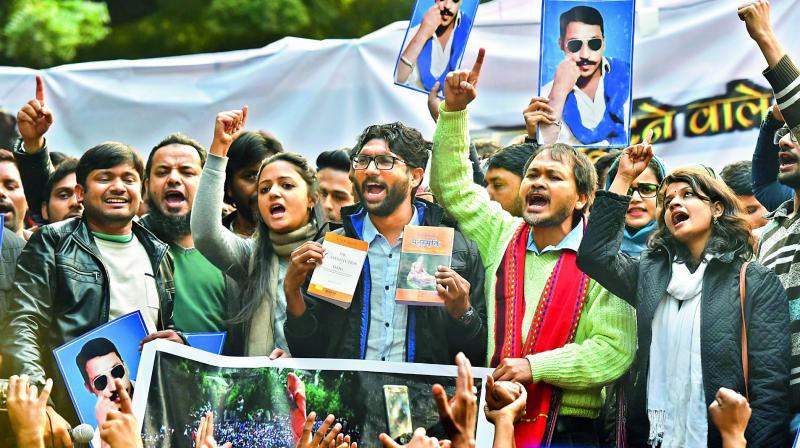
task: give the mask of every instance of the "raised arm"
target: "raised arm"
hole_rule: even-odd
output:
[[[45,95],[42,77],[37,75],[35,97],[22,106],[17,115],[18,126],[21,137],[14,149],[29,209],[36,222],[44,222],[41,213],[42,204],[47,198],[42,197],[43,187],[54,170],[50,159],[44,136],[54,121],[53,113],[45,106]]]
[[[243,109],[219,113],[215,122],[214,140],[210,148],[209,155],[203,170],[197,190],[191,217],[191,229],[195,247],[219,269],[236,279],[241,281],[247,278],[250,255],[253,249],[253,240],[242,238],[225,228],[220,219],[224,194],[225,169],[228,160],[226,155],[230,145],[244,128],[247,112],[246,105]]]
[[[401,55],[397,68],[396,77],[397,82],[403,84],[409,84],[409,78],[417,68],[418,57],[427,41],[433,38],[437,29],[442,24],[442,16],[438,5],[431,6],[423,17],[414,35],[411,39]]]
[[[490,200],[485,189],[472,182],[472,168],[468,160],[469,145],[467,105],[477,96],[476,87],[484,54],[481,48],[475,65],[471,71],[461,70],[448,74],[445,83],[445,102],[440,105],[440,114],[433,142],[430,185],[433,192],[451,216],[457,220],[460,229],[466,237],[476,242],[485,265],[491,265],[503,252],[499,247],[505,243],[506,233],[513,232],[516,219],[502,208],[498,203]]]
[[[577,262],[580,269],[615,295],[636,307],[636,292],[639,274],[639,264],[638,260],[621,253],[620,249],[624,234],[625,216],[631,198],[627,194],[631,184],[647,167],[653,155],[650,140],[652,136],[652,130],[646,136],[642,143],[625,149],[619,158],[618,171],[608,191],[598,191],[578,253]]]
[[[752,186],[755,197],[767,210],[772,211],[776,209],[784,202],[792,198],[794,192],[790,187],[777,183],[779,163],[778,156],[779,148],[774,142],[774,134],[783,124],[783,118],[776,103],[767,115],[760,127],[759,134],[752,158]]]
[[[738,8],[738,15],[745,23],[747,32],[759,47],[768,65],[764,75],[772,87],[779,107],[787,125],[797,136],[800,132],[800,71],[785,52],[775,34],[771,24],[769,0],[757,0]]]

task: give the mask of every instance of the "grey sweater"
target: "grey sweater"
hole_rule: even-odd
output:
[[[219,269],[243,285],[248,281],[251,258],[255,250],[256,239],[250,238],[243,238],[236,235],[224,226],[220,218],[223,203],[225,172],[228,158],[209,154],[200,179],[192,209],[191,222],[191,229],[195,246],[201,253]],[[246,328],[244,353],[249,356],[268,355],[276,345],[288,351],[283,334],[283,322],[275,321],[273,312],[278,294],[274,294],[276,287],[264,292],[263,296],[244,298],[246,300],[262,300]],[[278,259],[273,255],[268,266],[274,271],[272,278],[277,279]]]

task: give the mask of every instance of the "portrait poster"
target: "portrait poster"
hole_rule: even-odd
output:
[[[132,394],[135,383],[140,360],[139,343],[148,333],[142,315],[138,310],[113,320],[88,332],[53,350],[59,368],[81,423],[87,423],[95,429],[95,437],[92,443],[92,448],[100,448],[98,427],[104,420],[109,409],[119,409],[119,395],[113,382],[113,378],[121,378]]]
[[[330,359],[270,359],[266,357],[225,357],[163,340],[157,340],[144,347],[133,405],[135,414],[142,427],[144,448],[193,448],[192,436],[204,414],[213,410],[215,417],[215,437],[220,446],[228,441],[238,448],[284,447],[294,448],[308,413],[316,412],[315,430],[328,414],[333,414],[345,433],[360,446],[379,446],[378,435],[384,433],[396,435],[398,440],[407,440],[409,428],[424,427],[430,436],[445,437],[430,387],[436,383],[443,385],[450,398],[455,390],[457,371],[455,366]],[[478,446],[492,446],[493,428],[480,413],[477,429]],[[482,395],[483,380],[491,369],[473,368],[473,377],[478,393]]]
[[[549,106],[553,107],[556,123],[539,125],[538,141],[545,144],[557,142],[566,143],[576,147],[623,148],[628,146],[630,139],[634,21],[634,0],[543,0],[540,39],[539,96],[549,98]]]
[[[447,73],[459,68],[478,8],[479,0],[416,0],[405,36],[396,61],[394,72],[394,83],[400,86],[426,93],[430,92],[436,82],[442,83]],[[444,90],[440,87],[439,96],[443,97]]]

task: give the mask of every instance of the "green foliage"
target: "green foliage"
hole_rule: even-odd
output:
[[[36,67],[48,66],[71,61],[80,47],[91,45],[103,39],[109,32],[107,25],[110,19],[106,4],[80,0],[17,0],[3,14],[6,19],[0,39],[0,47],[4,56],[13,60],[20,64]]]

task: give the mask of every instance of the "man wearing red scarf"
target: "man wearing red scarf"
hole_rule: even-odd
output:
[[[520,191],[523,218],[513,217],[489,199],[485,190],[471,183],[471,168],[468,164],[469,137],[466,107],[474,99],[483,56],[482,49],[472,71],[455,71],[447,76],[444,87],[445,101],[441,106],[433,147],[431,186],[435,195],[457,221],[462,232],[477,243],[486,271],[485,287],[488,316],[488,361],[496,380],[516,381],[526,385],[528,396],[525,416],[515,427],[516,447],[560,446],[599,446],[597,418],[603,403],[602,387],[620,377],[630,367],[636,346],[635,310],[579,270],[575,262],[577,249],[583,236],[584,215],[591,203],[596,183],[596,173],[587,156],[562,143],[539,147],[526,165]]]

